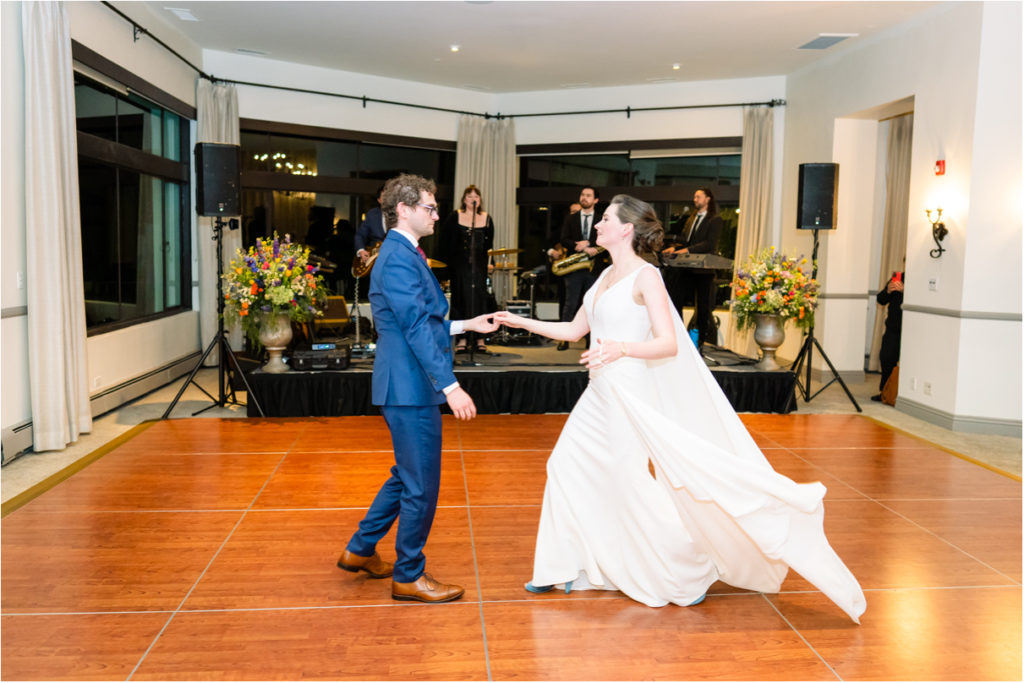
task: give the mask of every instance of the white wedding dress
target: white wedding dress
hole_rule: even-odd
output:
[[[777,593],[790,567],[813,584],[858,623],[866,602],[858,582],[829,545],[823,530],[825,487],[820,483],[798,484],[774,471],[752,439],[687,336],[678,313],[674,313],[678,354],[655,362],[626,357],[591,372],[589,385],[573,409],[547,464],[547,479],[536,546],[532,585],[539,586],[573,583],[572,590],[618,590],[647,606],[688,605],[698,600],[717,579],[745,590]],[[594,299],[604,274],[586,294],[583,303],[590,325],[592,346],[598,339],[637,342],[653,338],[647,309],[633,301],[634,281],[644,265]]]

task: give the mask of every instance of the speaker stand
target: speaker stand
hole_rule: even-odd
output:
[[[261,417],[266,416],[238,363],[224,332],[224,298],[218,294],[223,273],[222,251],[223,253],[222,234],[226,222],[217,215],[213,228],[213,239],[216,243],[217,281],[217,310],[218,328],[216,334],[163,414],[160,419],[168,418],[189,384],[193,384],[214,402],[205,408],[194,412],[193,417],[216,406],[223,407],[227,404],[245,406],[237,400],[233,386],[227,392],[225,387],[230,386],[228,361],[230,357],[234,373],[241,378],[246,390],[248,400],[252,401]],[[213,349],[218,347],[218,398],[214,397],[195,381],[195,376]]]
[[[798,393],[802,395],[806,404],[827,388],[838,381],[857,412],[863,412],[856,400],[821,346],[814,336],[814,326],[811,324],[796,359],[790,369],[795,371]],[[812,395],[811,391],[812,351],[816,347],[832,373],[833,378]],[[817,279],[817,256],[819,243],[818,236],[819,229],[813,230],[812,279]],[[800,371],[806,362],[806,378],[804,384],[800,383]]]

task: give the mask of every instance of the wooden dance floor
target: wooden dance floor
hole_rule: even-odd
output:
[[[71,477],[6,515],[2,522],[2,674],[3,680],[299,680],[1021,680],[1021,486],[1018,481],[857,415],[742,415],[775,469],[799,481],[821,480],[828,488],[825,531],[865,590],[868,604],[860,627],[792,571],[779,595],[754,594],[716,583],[701,606],[649,608],[616,593],[530,594],[522,590],[531,573],[533,545],[545,478],[544,463],[565,419],[564,415],[486,415],[466,424],[447,417],[440,505],[426,551],[428,572],[467,587],[463,600],[441,605],[393,602],[388,581],[341,572],[334,563],[391,465],[390,438],[381,417],[250,420],[185,419],[157,422]],[[393,532],[379,546],[386,559],[394,559]]]

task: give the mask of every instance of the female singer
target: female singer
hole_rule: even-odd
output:
[[[442,226],[441,235],[441,259],[448,265],[451,282],[451,320],[471,317],[488,312],[487,274],[493,269],[488,252],[493,248],[495,230],[492,219],[483,209],[480,190],[472,183],[464,190],[459,209],[448,216]],[[469,343],[475,342],[477,353],[488,353],[483,339],[472,332],[465,335],[460,335],[456,343],[456,352],[466,352],[467,336],[473,337]]]

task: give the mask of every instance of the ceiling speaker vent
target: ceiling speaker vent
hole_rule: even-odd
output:
[[[815,39],[797,48],[803,50],[824,50],[848,38],[857,36],[860,34],[852,33],[822,33]]]

